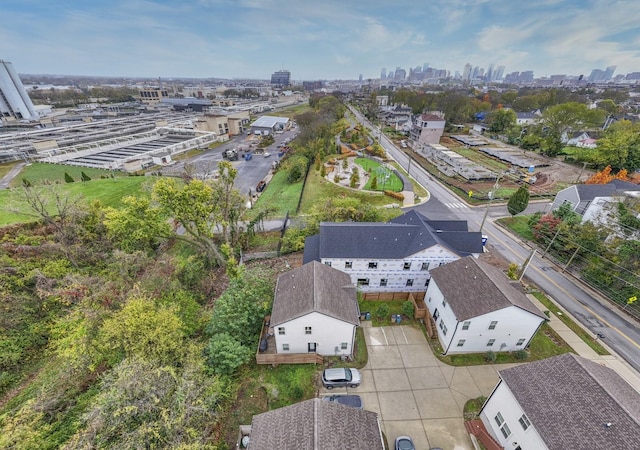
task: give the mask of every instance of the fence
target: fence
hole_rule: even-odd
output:
[[[412,302],[414,307],[414,319],[425,319],[428,315],[428,311],[424,302],[425,292],[368,292],[363,294],[363,301],[406,301],[408,300]]]

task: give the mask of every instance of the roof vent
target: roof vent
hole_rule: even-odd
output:
[[[605,427],[608,428],[612,427],[613,425],[614,424],[610,422],[606,422],[608,423],[605,423]]]

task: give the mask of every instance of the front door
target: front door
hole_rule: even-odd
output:
[[[308,343],[308,352],[311,353],[315,353],[316,351],[316,343]]]

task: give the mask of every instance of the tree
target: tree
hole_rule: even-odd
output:
[[[597,147],[594,152],[591,152],[591,161],[601,167],[607,165],[619,170],[625,168],[633,172],[640,167],[640,125],[634,124],[627,120],[623,120],[614,123],[606,130],[602,138],[598,140]]]
[[[92,179],[83,171],[81,171],[81,181],[84,182],[89,181]]]
[[[247,346],[243,346],[240,342],[228,333],[221,333],[215,335],[210,341],[207,349],[209,365],[213,368],[214,373],[222,375],[230,375],[234,373],[237,368],[249,361],[254,352],[252,348]]]
[[[64,179],[65,183],[73,183],[75,181],[71,175],[69,175],[66,171],[64,174]]]
[[[499,109],[490,113],[488,121],[490,125],[489,131],[499,133],[501,133],[509,129],[515,125],[517,117],[515,111],[508,109]]]
[[[104,223],[108,230],[109,235],[114,239],[115,245],[123,250],[130,252],[138,250],[154,250],[163,239],[171,237],[173,233],[165,215],[159,207],[152,206],[150,198],[129,196],[122,200],[123,205],[120,209],[106,208]]]
[[[508,202],[507,207],[509,212],[513,217],[526,209],[528,205],[530,196],[529,191],[526,185],[523,185],[512,195]]]
[[[66,444],[65,449],[94,448],[126,448],[130,449],[159,448],[215,450],[210,443],[214,427],[219,420],[219,404],[227,398],[228,387],[216,376],[209,374],[201,356],[202,348],[190,348],[188,358],[182,367],[171,365],[161,366],[141,358],[130,358],[123,361],[112,371],[104,375],[99,393],[82,419],[82,429]]]
[[[377,176],[374,175],[371,180],[371,182],[370,186],[371,190],[377,190],[378,186]]]
[[[542,133],[544,140],[544,144],[543,148],[545,153],[550,156],[556,156],[563,149],[563,140],[567,133],[586,127],[601,124],[604,118],[604,112],[596,109],[590,110],[586,104],[574,102],[570,102],[549,107],[543,111],[541,121]]]
[[[127,303],[109,319],[105,320],[100,330],[98,340],[101,351],[108,363],[114,364],[126,357],[135,357],[163,364],[174,364],[182,359],[184,355],[184,331],[182,322],[173,306],[158,306],[154,300],[141,296],[135,296],[128,299]]]

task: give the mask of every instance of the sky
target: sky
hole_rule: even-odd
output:
[[[0,0],[0,59],[12,62],[18,73],[142,77],[247,78],[268,79],[273,72],[284,68],[290,71],[293,80],[341,79],[378,78],[383,67],[390,71],[399,66],[407,69],[428,63],[430,67],[462,72],[466,63],[487,69],[490,64],[506,66],[505,73],[533,70],[536,77],[563,74],[588,76],[592,69],[617,65],[616,75],[640,70],[640,3],[636,0],[313,0]]]

